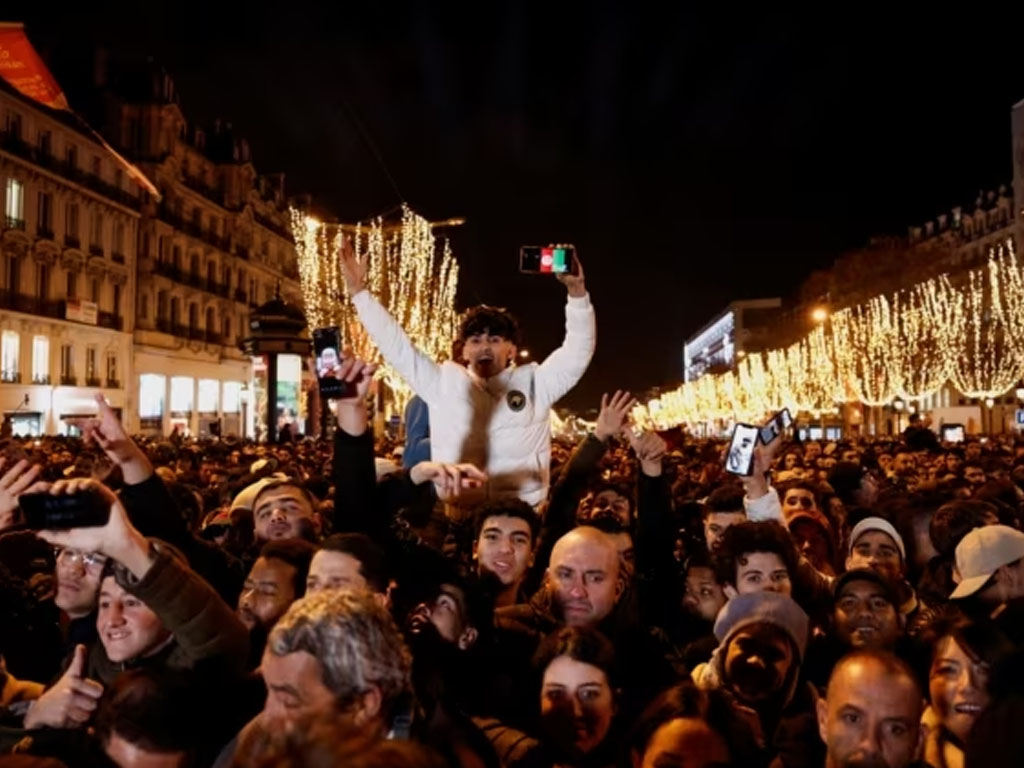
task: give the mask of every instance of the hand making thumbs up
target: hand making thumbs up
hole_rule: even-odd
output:
[[[89,721],[103,692],[103,686],[97,682],[85,677],[88,654],[86,646],[80,644],[76,646],[71,663],[65,673],[58,682],[33,703],[26,714],[24,724],[27,729],[46,727],[61,728],[71,728],[81,726]]]

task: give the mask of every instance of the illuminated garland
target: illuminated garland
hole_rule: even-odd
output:
[[[968,398],[998,398],[1024,376],[1024,279],[1010,240],[991,251],[987,266],[969,273],[959,286],[945,274],[889,296],[878,296],[859,306],[837,311],[802,339],[788,347],[745,356],[731,373],[704,376],[637,408],[632,416],[638,425],[662,429],[720,419],[753,421],[783,407],[818,415],[835,410],[837,403],[856,402],[876,406],[891,404],[897,396],[913,401],[928,397],[950,382]]]
[[[340,266],[342,235],[353,240],[355,253],[368,255],[368,285],[373,294],[406,331],[415,346],[437,361],[449,358],[459,319],[454,307],[459,269],[447,240],[438,241],[429,222],[403,204],[400,223],[387,223],[379,217],[368,226],[325,224],[292,208],[291,213],[306,313],[312,327],[336,325],[342,329],[344,345],[360,358],[380,364],[377,376],[390,390],[392,412],[401,412],[412,393],[396,370],[385,363],[360,322],[346,290]]]

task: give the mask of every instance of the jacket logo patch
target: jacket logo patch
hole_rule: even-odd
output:
[[[509,407],[512,411],[517,412],[521,411],[525,408],[527,400],[525,394],[517,390],[513,390],[508,392],[506,400]]]

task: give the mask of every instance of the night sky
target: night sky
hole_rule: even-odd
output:
[[[37,48],[92,42],[157,57],[174,75],[186,115],[192,119],[225,118],[250,140],[258,172],[286,171],[289,194],[307,192],[343,220],[365,219],[405,201],[432,220],[464,215],[469,223],[452,234],[461,267],[460,306],[481,302],[507,307],[521,317],[527,348],[544,355],[561,341],[564,289],[551,278],[517,274],[518,246],[566,240],[579,247],[599,321],[599,346],[589,372],[565,403],[582,409],[594,405],[604,389],[675,384],[681,379],[682,341],[732,299],[789,294],[807,274],[876,233],[898,232],[1011,180],[1010,107],[1024,96],[1020,24],[1002,12],[932,12],[902,19],[864,11],[858,19],[776,12],[754,17],[732,3],[722,18],[631,4],[479,3],[481,7],[387,2],[300,11],[302,3],[279,3],[266,10],[216,10],[182,3],[108,8],[86,2],[60,14],[44,3],[23,19]],[[394,179],[393,185],[374,156],[371,143]]]

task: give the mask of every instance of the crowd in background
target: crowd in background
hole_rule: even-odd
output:
[[[132,439],[102,397],[95,416],[75,422],[83,437],[10,438],[0,448],[0,766],[491,766],[503,768],[753,766],[872,768],[1007,766],[1024,762],[1022,644],[1024,637],[1024,440],[1010,435],[944,445],[919,421],[897,437],[802,441],[789,434],[757,446],[749,477],[725,472],[728,441],[636,430],[629,418],[636,401],[624,391],[604,396],[593,431],[574,442],[549,439],[548,410],[586,370],[594,344],[593,311],[580,276],[568,279],[566,344],[541,365],[514,366],[518,330],[508,314],[485,306],[469,312],[460,334],[462,364],[422,359],[363,287],[349,262],[346,280],[367,330],[421,395],[425,414],[402,447],[374,437],[367,405],[375,367],[346,356],[328,373],[352,385],[334,404],[332,435],[262,446],[232,439]],[[29,529],[19,500],[36,493],[100,500],[105,524],[48,530]]]

